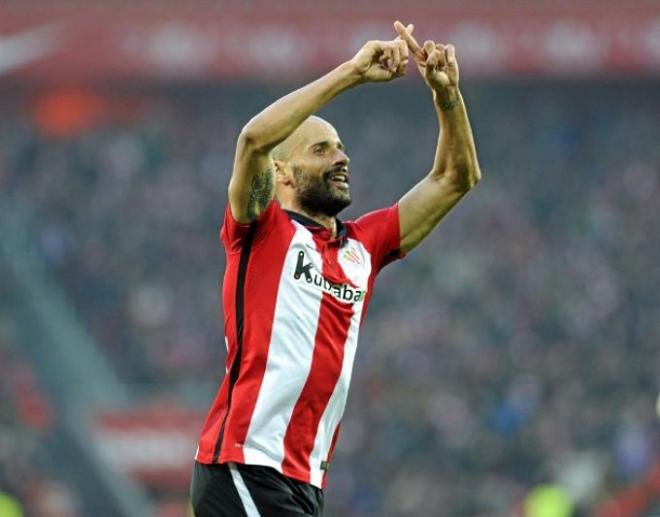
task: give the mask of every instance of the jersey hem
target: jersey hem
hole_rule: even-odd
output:
[[[268,457],[261,451],[250,449],[243,449],[243,453],[239,452],[235,454],[221,454],[216,462],[213,461],[213,454],[198,453],[195,457],[195,461],[206,465],[215,464],[222,464],[231,462],[240,464],[270,467],[274,469],[286,477],[312,485],[320,489],[324,489],[326,484],[322,480],[320,483],[312,482],[310,474],[296,469],[287,469],[286,474],[282,468],[281,463]],[[245,459],[245,453],[252,458]],[[321,471],[321,478],[323,478],[323,471]]]

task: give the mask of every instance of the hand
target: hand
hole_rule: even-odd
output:
[[[408,45],[400,38],[390,41],[368,41],[352,59],[351,63],[358,74],[361,81],[371,81],[375,82],[388,81],[404,75],[406,71],[408,60]],[[413,28],[411,24],[408,31],[412,32]]]
[[[458,95],[459,70],[455,55],[455,47],[450,44],[445,45],[426,40],[422,48],[412,35],[411,25],[405,28],[401,22],[395,21],[394,27],[400,38],[405,42],[412,53],[420,73],[429,87],[433,90],[441,104],[441,106],[451,108],[458,102],[459,94]]]

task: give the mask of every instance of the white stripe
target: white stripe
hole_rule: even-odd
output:
[[[352,317],[348,338],[344,346],[344,355],[341,373],[319,423],[313,449],[310,456],[310,468],[311,472],[310,483],[322,489],[322,480],[324,472],[321,468],[321,461],[327,460],[334,433],[343,415],[348,394],[357,346],[357,335],[362,311],[361,307]]]
[[[264,456],[270,458],[280,472],[284,454],[284,438],[295,404],[299,397],[310,371],[323,291],[316,286],[307,284],[303,277],[297,280],[293,278],[300,250],[305,252],[305,264],[312,262],[317,272],[321,273],[322,259],[316,248],[311,233],[301,225],[295,223],[296,231],[286,256],[278,291],[266,368],[243,448],[245,462],[251,464],[263,464]]]
[[[228,463],[229,469],[241,500],[247,515],[247,517],[260,517],[260,514],[242,477],[235,464],[233,463]]]
[[[320,468],[322,460],[327,460],[328,455],[334,433],[343,415],[350,385],[357,346],[359,329],[364,303],[362,301],[353,305],[354,310],[345,345],[342,368],[340,376],[321,418],[310,457],[311,478],[310,483],[321,488],[324,471]],[[361,243],[352,239],[348,239],[349,243],[360,257],[360,267],[344,258],[342,249],[339,253],[339,263],[347,276],[360,288],[366,289],[371,269],[371,256]]]

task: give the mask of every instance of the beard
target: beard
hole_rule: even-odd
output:
[[[345,208],[351,204],[351,200],[350,191],[341,189],[331,183],[331,177],[339,169],[336,167],[331,168],[323,172],[320,176],[316,176],[306,173],[301,169],[294,166],[293,170],[298,186],[296,190],[296,195],[299,206],[308,213],[323,215],[334,217]]]

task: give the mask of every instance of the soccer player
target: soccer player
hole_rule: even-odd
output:
[[[412,250],[481,178],[475,147],[459,85],[459,71],[453,46],[427,41],[420,47],[412,35],[413,28],[395,21],[396,40],[367,42],[354,57],[324,76],[275,102],[248,122],[239,136],[221,238],[228,256],[223,286],[227,350],[226,374],[202,429],[190,488],[195,515],[203,517],[322,515],[324,486],[347,397],[359,330],[377,274],[385,265]],[[432,94],[441,129],[432,170],[394,205],[360,217],[354,222],[340,221],[336,215],[351,203],[349,159],[334,126],[313,114],[342,92],[363,83],[388,81],[405,75],[409,51]]]

